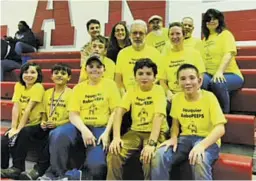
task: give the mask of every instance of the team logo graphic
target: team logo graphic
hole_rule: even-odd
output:
[[[94,115],[95,114],[95,110],[96,112],[98,108],[97,108],[95,104],[91,104],[91,106],[89,108],[89,115]]]
[[[189,123],[188,129],[192,132],[190,133],[195,134],[197,133],[197,127],[194,123],[193,121],[190,125]]]
[[[140,119],[141,124],[142,123],[146,122],[148,116],[148,112],[146,112],[145,108],[142,108],[140,112],[139,111],[138,116]]]

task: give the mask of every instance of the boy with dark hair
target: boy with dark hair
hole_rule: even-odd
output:
[[[213,93],[200,89],[202,82],[199,71],[194,65],[188,64],[182,64],[177,71],[177,76],[178,82],[182,89],[182,91],[174,95],[172,102],[172,107],[170,115],[171,115],[173,119],[171,131],[171,138],[160,145],[152,162],[151,179],[154,180],[169,180],[172,166],[188,160],[191,166],[193,177],[196,180],[212,180],[212,164],[218,159],[220,148],[220,138],[224,135],[225,131],[224,124],[227,122],[221,109],[217,99]]]
[[[129,89],[125,94],[120,105],[116,111],[115,120],[113,128],[114,137],[109,149],[110,151],[107,158],[108,168],[107,180],[122,180],[123,166],[130,157],[137,152],[141,151],[140,157],[143,162],[143,167],[145,180],[150,179],[150,165],[151,159],[158,143],[163,142],[166,138],[166,132],[168,131],[168,127],[166,119],[166,100],[164,91],[162,87],[154,84],[157,72],[157,65],[148,58],[143,58],[135,62],[134,70],[134,74],[137,85],[133,89]],[[121,139],[120,133],[120,129],[123,115],[131,108],[132,121],[131,130],[124,134]]]
[[[55,85],[54,88],[51,88],[46,91],[43,98],[44,117],[41,123],[41,130],[49,132],[49,138],[47,140],[40,156],[45,159],[40,159],[45,161],[44,165],[40,162],[35,165],[33,169],[29,172],[22,172],[19,179],[26,180],[35,180],[44,174],[46,170],[52,162],[52,157],[57,156],[50,152],[49,156],[49,147],[51,149],[55,143],[51,136],[53,131],[59,127],[69,122],[69,113],[67,109],[72,91],[72,89],[68,88],[67,85],[68,82],[71,78],[71,68],[64,64],[55,64],[51,70],[52,74],[51,78]],[[50,168],[47,172],[50,172]]]

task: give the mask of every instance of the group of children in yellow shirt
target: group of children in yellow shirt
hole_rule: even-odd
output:
[[[55,87],[44,92],[41,69],[35,63],[27,63],[21,67],[20,82],[16,84],[13,99],[12,127],[1,140],[4,147],[2,151],[2,160],[5,159],[1,172],[2,177],[29,179],[52,179],[70,177],[70,179],[81,178],[81,174],[79,170],[68,171],[68,160],[71,147],[84,144],[86,155],[83,168],[86,172],[85,179],[105,179],[114,180],[123,178],[123,167],[127,160],[136,152],[140,151],[140,159],[143,163],[144,179],[170,179],[169,173],[173,165],[189,160],[195,179],[212,179],[212,165],[218,157],[220,144],[220,138],[225,132],[224,126],[226,119],[214,94],[201,89],[203,82],[203,73],[208,72],[209,66],[202,59],[200,53],[191,48],[183,48],[183,32],[182,25],[178,23],[172,23],[169,27],[169,37],[173,47],[162,57],[156,49],[147,45],[141,51],[137,51],[131,46],[124,49],[119,53],[116,66],[111,60],[105,57],[107,40],[103,36],[98,36],[92,40],[90,47],[92,54],[82,65],[79,83],[72,90],[66,86],[71,77],[71,69],[62,64],[52,67],[52,77]],[[29,172],[24,172],[25,159],[28,146],[33,139],[42,140],[40,158],[33,170]],[[121,125],[124,115],[127,111],[131,113],[132,124],[130,130],[121,136]],[[3,158],[3,154],[8,155],[10,150],[13,157],[13,167],[8,168],[7,157]],[[169,114],[172,118],[171,129],[170,133],[166,118]],[[229,44],[225,44],[224,52],[234,51]],[[167,101],[171,101],[172,107],[170,112],[166,111]],[[229,31],[224,30],[219,38],[229,36]],[[138,36],[140,29],[131,32],[131,36]],[[230,71],[238,69],[231,62]],[[110,134],[113,126],[113,139],[110,144]],[[113,80],[114,76],[121,78],[115,84]],[[213,11],[204,16],[212,15]],[[218,38],[217,43],[223,44]],[[23,140],[27,140],[24,145]]]

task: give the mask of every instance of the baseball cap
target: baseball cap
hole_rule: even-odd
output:
[[[162,21],[163,20],[161,16],[157,15],[155,15],[151,16],[148,20],[148,22],[149,24],[152,20],[157,19]]]
[[[90,64],[95,61],[99,63],[99,64],[104,66],[103,62],[101,61],[100,56],[99,56],[95,54],[91,56],[87,59],[86,64],[86,66]]]

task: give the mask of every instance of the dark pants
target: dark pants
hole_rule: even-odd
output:
[[[40,173],[44,173],[45,171],[49,166],[49,153],[47,144],[48,142],[48,138],[49,132],[48,130],[44,131],[45,130],[41,129],[40,125],[37,125],[33,126],[28,126],[23,128],[19,133],[15,144],[13,147],[9,148],[8,145],[9,140],[8,135],[2,137],[1,139],[2,151],[2,156],[1,154],[2,160],[1,166],[2,168],[6,168],[8,167],[9,157],[10,152],[13,159],[13,167],[17,168],[23,171],[25,170],[25,160],[27,155],[28,149],[32,146],[30,145],[35,144],[37,149],[39,158],[38,161],[37,165],[35,166]]]
[[[68,164],[69,154],[72,147],[79,147],[84,144],[80,133],[75,126],[70,123],[64,125],[57,128],[50,132],[49,139],[50,162],[51,166],[47,172],[49,171],[53,173],[57,176],[63,176],[68,169]],[[103,149],[101,144],[94,147],[90,146],[86,148],[84,146],[86,157],[84,163],[84,167],[87,173],[87,179],[102,180],[106,179],[107,168],[106,161],[106,154]],[[92,127],[88,126],[88,127],[96,138],[97,140],[101,134],[105,131],[105,127]]]
[[[233,91],[237,90],[243,86],[244,80],[239,76],[235,74],[231,73],[224,73],[224,77],[225,77],[226,81],[225,83],[215,82],[213,82],[212,78],[213,76],[205,72],[202,87],[202,89],[208,90],[213,92],[217,98],[222,109],[223,113],[228,114],[230,111],[230,92]]]
[[[9,72],[15,69],[19,69],[21,66],[21,64],[13,60],[5,59],[3,60],[1,60],[1,74],[0,81],[3,81],[4,80],[4,76],[5,72]]]

